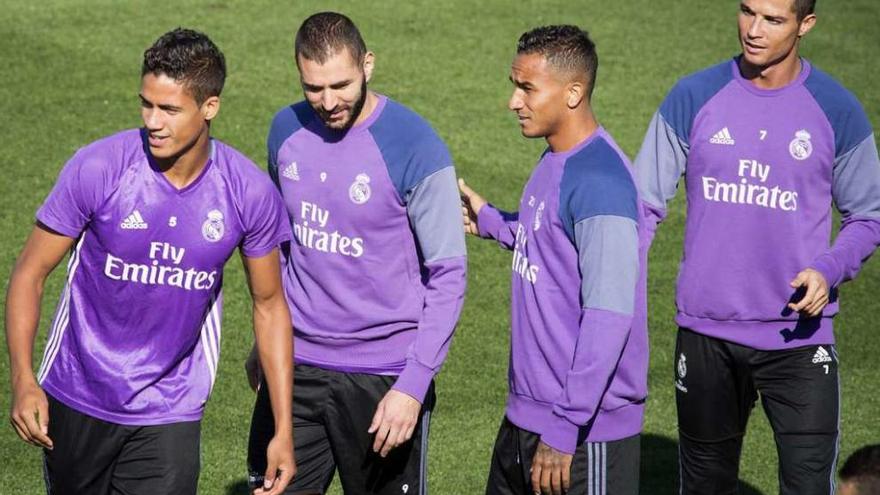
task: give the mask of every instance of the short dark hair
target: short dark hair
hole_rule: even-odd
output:
[[[814,14],[815,8],[816,0],[794,0],[794,5],[793,5],[797,20],[800,21],[809,15]]]
[[[857,488],[857,493],[862,494],[869,494],[880,493],[880,444],[863,446],[848,457],[840,471],[839,475],[842,481],[853,483]]]
[[[587,94],[591,95],[594,88],[598,66],[598,57],[594,43],[587,32],[574,25],[553,25],[535,28],[523,34],[519,39],[517,46],[517,54],[542,54],[551,66],[559,70],[568,71],[585,76],[589,86]]]
[[[365,43],[358,29],[351,19],[342,14],[334,12],[322,12],[311,15],[304,21],[297,32],[295,40],[295,54],[298,65],[300,57],[322,64],[334,55],[346,48],[356,63],[361,63],[367,52]]]
[[[150,74],[156,75],[163,74],[182,84],[191,93],[198,104],[203,103],[208,97],[221,95],[226,75],[226,67],[224,55],[214,43],[203,33],[189,29],[177,28],[164,34],[144,53],[141,77]]]

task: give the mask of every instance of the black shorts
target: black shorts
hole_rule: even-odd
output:
[[[192,495],[197,493],[200,462],[200,421],[151,426],[128,426],[106,422],[79,412],[49,396],[49,436],[53,441],[54,449],[44,451],[44,477],[49,495],[152,495],[157,494]]]
[[[762,351],[706,336],[681,328],[677,337],[674,374],[680,445],[682,494],[734,494],[737,489],[740,453],[749,415],[759,396],[774,433],[779,459],[780,494],[834,494],[834,468],[838,447],[838,427],[840,403],[837,354],[834,345],[814,345],[783,350]]]
[[[430,416],[434,401],[433,384],[428,391],[418,424],[410,440],[394,449],[384,459],[372,451],[374,435],[367,432],[378,404],[398,378],[394,376],[338,372],[305,365],[296,365],[294,378],[293,425],[297,473],[285,494],[302,494],[325,493],[337,468],[344,493],[368,494],[420,495],[427,492],[426,456]],[[258,392],[252,420],[248,450],[249,480],[253,488],[262,484],[266,466],[266,448],[274,433],[274,422],[267,386],[263,382]]]
[[[602,442],[585,442],[577,447],[571,465],[569,494],[590,495],[639,495],[640,445],[640,436],[636,435],[618,441]],[[538,434],[517,427],[505,417],[500,427],[494,448],[486,490],[486,495],[530,495],[534,493],[531,483],[531,464],[540,439]]]

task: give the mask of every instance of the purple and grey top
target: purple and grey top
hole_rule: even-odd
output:
[[[481,236],[494,239],[503,247],[513,250],[511,294],[511,348],[507,418],[519,427],[537,433],[545,443],[558,450],[572,454],[582,441],[613,441],[640,433],[647,390],[648,347],[646,301],[646,266],[647,238],[640,219],[638,195],[628,160],[604,128],[600,128],[581,143],[566,152],[544,154],[525,186],[517,213],[504,213],[489,205],[481,209],[478,220]]]
[[[67,277],[37,377],[47,392],[76,411],[113,423],[131,425],[155,425],[200,419],[215,379],[220,346],[223,266],[237,246],[246,257],[262,257],[291,237],[282,202],[269,177],[235,149],[217,140],[212,140],[212,156],[199,177],[187,187],[177,190],[153,164],[141,130],[132,129],[101,139],[79,150],[63,169],[58,180],[36,216],[38,221],[58,234],[77,239],[68,264]]]
[[[644,210],[651,236],[666,213],[666,206],[675,194],[680,176],[685,175],[687,214],[683,255],[677,287],[677,324],[700,333],[758,349],[768,350],[833,343],[832,318],[838,312],[837,287],[855,275],[880,242],[880,162],[871,125],[856,98],[835,81],[803,59],[800,77],[781,89],[763,90],[741,76],[736,58],[679,80],[654,116],[635,164]],[[787,302],[801,297],[788,285],[800,271],[810,266],[823,274],[832,290],[831,300],[819,318],[801,318],[787,308]],[[831,244],[832,202],[842,214],[841,231]]]
[[[466,284],[466,254],[455,171],[447,148],[425,120],[402,105],[379,94],[377,106],[366,120],[343,133],[328,130],[305,101],[286,107],[276,114],[268,138],[269,170],[284,198],[294,233],[284,279],[294,327],[296,362],[339,371],[399,375],[393,387],[421,401],[445,358],[462,305]]]

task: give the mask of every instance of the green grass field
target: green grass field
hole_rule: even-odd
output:
[[[340,2],[200,1],[196,2],[85,0],[31,2],[4,0],[0,4],[0,169],[0,279],[6,281],[38,208],[66,159],[80,146],[115,131],[140,125],[138,95],[141,54],[161,33],[180,25],[205,30],[226,53],[229,77],[214,135],[238,147],[260,164],[265,164],[265,137],[271,117],[278,108],[301,97],[291,53],[295,30],[308,13],[337,8],[357,21],[378,62],[372,87],[406,104],[428,118],[451,147],[461,177],[500,206],[512,208],[544,143],[523,139],[506,105],[511,89],[507,77],[517,37],[524,31],[539,24],[574,23],[589,29],[599,48],[600,68],[594,102],[599,118],[631,157],[636,152],[651,115],[676,79],[736,53],[736,1],[486,0]],[[508,349],[509,255],[490,243],[469,240],[470,268],[468,296],[450,355],[437,383],[439,401],[432,425],[429,469],[431,491],[438,494],[482,493],[495,432],[504,411]],[[680,254],[684,203],[680,193],[655,242],[650,261],[650,323],[652,347],[649,400],[642,454],[642,494],[677,494],[676,425],[671,378],[674,325],[673,289]],[[239,260],[233,260],[226,272],[226,308],[220,371],[203,425],[202,494],[244,494],[246,440],[253,399],[241,367],[251,342],[250,307]],[[880,262],[872,260],[857,279],[843,288],[842,314],[837,320],[843,387],[842,456],[864,444],[880,442],[880,397],[876,372],[880,347],[877,337],[876,294],[880,292]],[[875,127],[880,125],[880,92],[877,88],[880,4],[872,0],[828,1],[819,2],[819,24],[806,40],[803,53],[857,94]],[[0,495],[43,493],[40,451],[21,443],[10,427],[0,432]],[[776,455],[768,423],[759,409],[752,418],[740,472],[748,493],[776,493]],[[37,348],[40,353],[63,278],[57,269],[47,287]],[[6,346],[0,359],[0,411],[9,410]]]

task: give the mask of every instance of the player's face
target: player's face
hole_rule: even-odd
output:
[[[355,122],[360,114],[367,96],[367,85],[372,67],[372,54],[368,52],[363,63],[359,63],[352,57],[346,48],[328,58],[323,64],[299,56],[298,63],[301,82],[306,99],[328,128],[335,130],[344,130],[350,128]]]
[[[543,55],[537,54],[518,54],[514,60],[511,69],[510,80],[515,86],[508,105],[510,110],[516,113],[523,135],[527,137],[546,137],[555,134],[566,110],[567,82],[560,79],[556,71],[552,69]]]
[[[148,134],[148,141],[151,154],[157,159],[166,159],[179,157],[189,151],[201,136],[208,134],[208,122],[215,116],[219,106],[219,98],[215,96],[209,98],[200,105],[182,83],[178,82],[164,74],[147,74],[143,76],[140,94],[142,119]]]
[[[738,17],[739,36],[744,58],[748,64],[758,67],[768,67],[797,54],[796,50],[798,39],[810,30],[815,21],[815,15],[809,15],[799,22],[794,11],[794,0],[742,0]]]

